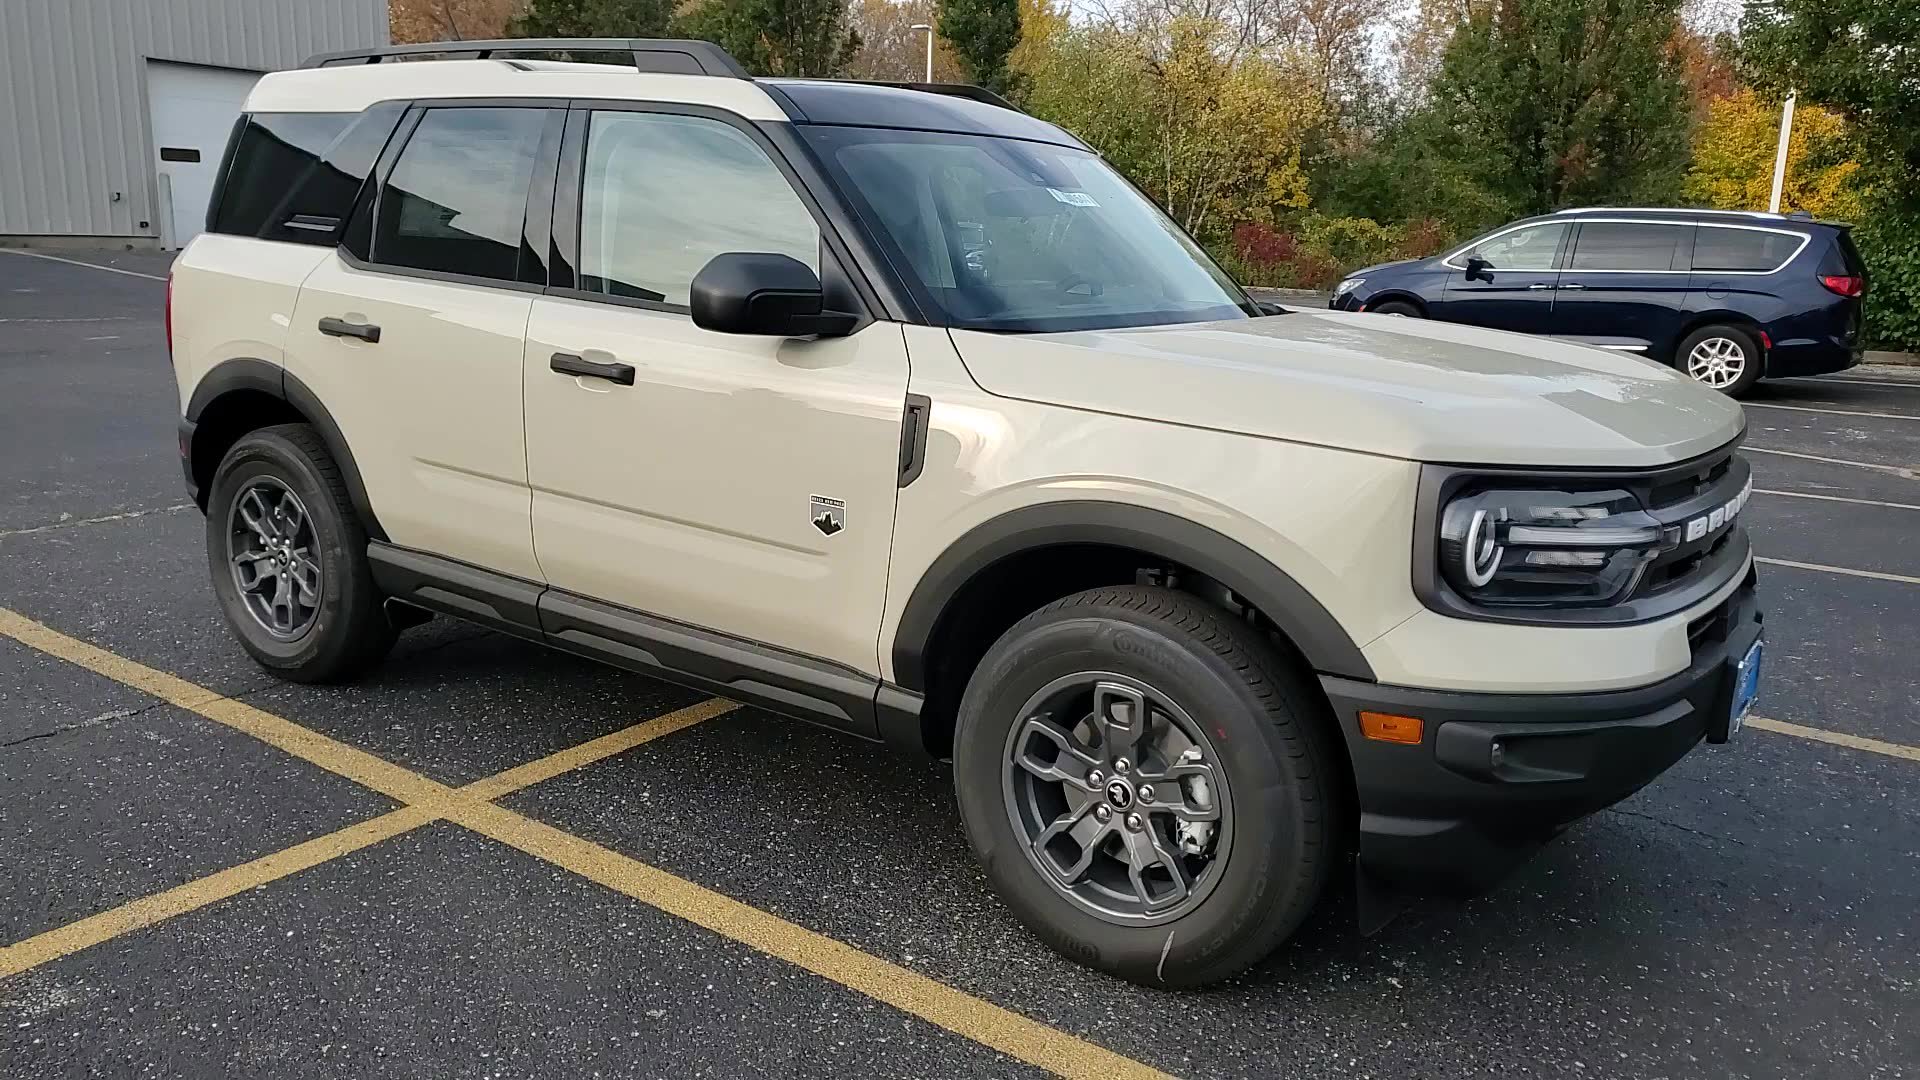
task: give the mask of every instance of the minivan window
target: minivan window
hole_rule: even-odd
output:
[[[581,195],[580,287],[586,291],[674,305],[687,305],[692,279],[714,256],[730,252],[767,252],[789,255],[818,272],[820,234],[810,212],[766,153],[747,135],[721,120],[676,114],[606,111],[591,114]]]
[[[305,240],[310,230],[293,230],[293,236],[267,234],[283,231],[292,194],[303,191],[329,148],[355,122],[359,113],[257,113],[243,119],[236,134],[223,187],[208,224],[212,232],[242,236]],[[318,185],[301,204],[305,213],[330,216],[335,224],[348,212],[359,182],[339,198],[337,185]],[[331,242],[331,233],[315,242]]]
[[[1679,257],[1683,241],[1692,226],[1625,222],[1590,222],[1582,224],[1569,266],[1573,270],[1620,270],[1661,271],[1684,268]]]
[[[1569,226],[1564,222],[1549,222],[1498,235],[1476,245],[1455,260],[1463,265],[1467,258],[1482,258],[1494,269],[1519,270],[1546,270],[1554,268],[1556,255]]]
[[[395,266],[511,281],[516,277],[527,199],[546,111],[538,108],[434,108],[426,112],[398,158],[379,197],[370,261]]]
[[[1240,290],[1184,232],[1099,157],[1085,150],[1019,139],[927,131],[814,125],[802,131],[931,319],[949,326],[1013,332],[1070,331],[1246,318],[1253,314]]]
[[[1778,232],[1716,226],[1701,224],[1697,232],[1692,264],[1697,271],[1771,272],[1782,266],[1799,248],[1802,237]]]

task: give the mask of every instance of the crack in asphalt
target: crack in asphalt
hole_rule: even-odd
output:
[[[9,748],[33,741],[51,738],[77,731],[89,729],[133,717],[165,705],[161,700],[132,709],[110,711],[75,723],[59,725],[51,729],[0,742],[0,748]]]
[[[1693,835],[1712,840],[1724,842],[1743,847],[1747,845],[1745,841],[1695,828],[1652,815],[1636,811],[1610,807],[1605,812],[1610,814],[1635,818],[1658,824]]]

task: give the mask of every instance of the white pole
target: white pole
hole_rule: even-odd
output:
[[[1773,174],[1769,212],[1779,213],[1787,164],[1787,158],[1797,93],[1790,90],[1783,107]]]
[[[928,24],[913,24],[909,30],[916,32],[924,31],[926,35],[925,70],[925,82],[932,83],[933,77],[934,27]]]

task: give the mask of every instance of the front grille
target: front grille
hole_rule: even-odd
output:
[[[1633,594],[1633,598],[1656,596],[1686,586],[1722,569],[1727,559],[1744,549],[1744,525],[1737,519],[1690,542],[1685,539],[1687,523],[1728,505],[1739,494],[1751,479],[1751,466],[1728,446],[1706,457],[1647,475],[1640,483],[1643,504],[1677,543],[1657,556],[1647,568]]]

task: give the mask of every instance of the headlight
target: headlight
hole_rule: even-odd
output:
[[[1363,284],[1366,279],[1362,277],[1350,277],[1339,282],[1333,292],[1336,297],[1347,294]]]
[[[1666,528],[1643,509],[1634,495],[1620,489],[1590,491],[1493,489],[1467,493],[1451,499],[1440,515],[1438,553],[1441,574],[1457,593],[1472,603],[1490,607],[1577,607],[1610,605],[1631,592],[1650,561],[1666,546],[1679,542],[1678,530]]]

